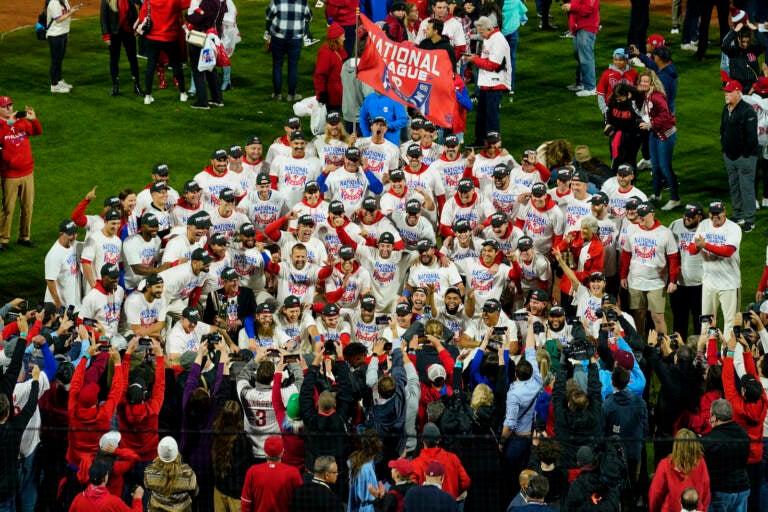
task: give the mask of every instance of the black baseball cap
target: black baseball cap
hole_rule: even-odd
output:
[[[159,226],[159,221],[157,217],[154,213],[148,212],[143,214],[140,220],[140,225],[144,226],[145,225],[151,227],[155,227]]]
[[[290,135],[290,141],[301,140],[306,140],[304,133],[298,130],[293,132]]]
[[[304,215],[299,216],[297,220],[297,223],[303,225],[309,225],[313,226],[315,225],[315,221],[313,217],[311,215],[307,214],[302,214]]]
[[[586,173],[582,171],[576,171],[572,173],[571,177],[571,181],[573,182],[577,182],[588,183],[588,177]]]
[[[214,160],[218,160],[227,159],[228,157],[227,152],[223,149],[216,149],[211,155],[211,159]]]
[[[417,242],[416,246],[418,252],[423,252],[427,251],[434,246],[433,242],[427,239],[421,239]]]
[[[492,173],[494,178],[502,178],[507,176],[510,174],[510,170],[508,166],[504,163],[500,163],[495,166]]]
[[[548,193],[548,189],[546,185],[542,182],[537,182],[532,185],[531,192],[533,196],[538,197],[543,197]]]
[[[505,212],[495,212],[491,217],[491,226],[496,227],[500,227],[508,222],[508,218]]]
[[[484,303],[482,310],[485,312],[492,313],[501,311],[501,303],[496,299],[490,299]]]
[[[459,146],[459,142],[458,138],[454,135],[449,135],[445,137],[444,142],[444,146],[449,147],[455,147]]]
[[[196,192],[201,190],[201,188],[198,183],[194,180],[190,180],[185,183],[183,188],[183,192]]]
[[[628,210],[637,210],[639,206],[642,202],[641,198],[637,196],[633,196],[628,199],[627,200],[625,204],[625,209]]]
[[[169,190],[168,186],[165,182],[161,181],[157,181],[150,186],[150,193],[155,193],[160,192],[164,190]]]
[[[378,239],[378,243],[382,243],[393,244],[395,243],[395,239],[393,234],[390,232],[382,232]]]
[[[709,203],[709,214],[719,214],[725,211],[726,208],[724,202],[720,200],[714,200]]]
[[[406,302],[401,302],[396,305],[396,312],[397,316],[406,316],[412,312],[411,306],[410,303]]]
[[[196,248],[191,254],[191,260],[201,261],[204,263],[209,263],[213,261],[213,257],[203,248]]]
[[[495,143],[500,142],[500,136],[499,132],[495,131],[490,131],[486,133],[485,141],[489,143]]]
[[[375,198],[369,196],[364,199],[362,203],[362,208],[365,210],[372,212],[377,210],[377,202]]]
[[[283,307],[288,308],[301,307],[301,305],[300,301],[297,297],[293,295],[289,295],[284,299],[283,303]]]
[[[329,112],[326,116],[326,123],[328,124],[335,125],[340,123],[341,121],[341,117],[340,113],[336,111],[331,111],[333,112]]]
[[[534,242],[532,238],[528,236],[523,236],[518,239],[517,248],[522,251],[529,250],[534,246]]]
[[[340,215],[344,213],[344,206],[342,202],[337,200],[335,200],[330,203],[328,208],[329,212],[336,215]]]
[[[312,180],[311,181],[307,181],[304,187],[304,191],[306,192],[310,192],[319,191],[319,186],[317,182]]]
[[[121,205],[119,197],[115,196],[108,196],[104,201],[103,205],[104,207],[115,208],[120,208]]]
[[[323,306],[322,312],[322,316],[339,316],[340,312],[338,305],[334,303],[328,303]]]
[[[379,123],[379,122],[388,125],[388,123],[385,117],[381,116],[377,116],[373,119],[372,124]]]
[[[345,158],[349,160],[356,161],[360,161],[362,155],[360,149],[354,146],[351,146],[346,149],[345,154]]]
[[[222,201],[234,203],[236,200],[235,194],[233,190],[229,188],[223,188],[219,193],[219,199]]]
[[[407,213],[415,214],[422,211],[422,207],[421,202],[417,199],[410,199],[406,204],[405,209]]]
[[[618,166],[617,170],[617,174],[626,175],[633,175],[634,173],[634,168],[629,164],[623,164]]]
[[[494,250],[498,251],[499,247],[499,245],[497,241],[492,239],[487,239],[482,242],[482,247],[489,246],[493,248]]]
[[[546,291],[539,288],[531,290],[529,294],[529,299],[535,299],[543,302],[547,302],[551,299]]]
[[[241,158],[244,153],[242,147],[239,145],[234,145],[229,148],[229,149],[228,153],[229,157],[236,158]]]
[[[390,181],[398,181],[405,180],[405,174],[403,170],[401,169],[395,169],[391,171],[390,172]]]
[[[703,207],[700,203],[696,202],[690,202],[685,205],[684,212],[684,216],[691,218],[697,215],[703,215]]]
[[[106,263],[101,267],[100,271],[100,275],[109,277],[115,279],[119,277],[120,273],[119,267],[117,265],[110,263]]]
[[[121,215],[119,211],[115,209],[110,209],[105,213],[104,220],[107,221],[121,220]]]
[[[355,255],[355,249],[348,245],[343,245],[339,250],[339,257],[343,260],[349,260],[354,259]]]
[[[161,176],[167,176],[169,173],[169,169],[167,164],[163,163],[157,163],[153,168],[152,174],[158,175]]]
[[[208,241],[209,245],[215,245],[228,246],[229,244],[228,240],[223,233],[217,232],[218,233],[213,233],[210,237]]]
[[[419,117],[414,117],[416,118],[412,119],[410,125],[412,129],[422,129],[424,124],[424,119]]]
[[[406,155],[409,157],[414,157],[412,158],[420,157],[422,156],[422,152],[421,147],[417,144],[412,144],[407,148]]]
[[[606,205],[609,203],[609,199],[606,193],[604,192],[600,191],[593,195],[589,201],[590,203],[595,204],[602,204]]]
[[[570,168],[564,167],[557,170],[557,179],[560,180],[567,181],[571,180],[571,176],[572,176]]]
[[[247,146],[255,144],[262,144],[260,137],[256,136],[251,136],[247,141],[245,145]]]
[[[210,215],[205,211],[199,211],[189,217],[187,221],[187,226],[193,226],[200,229],[205,229],[210,228],[212,224]]]
[[[256,308],[255,313],[258,314],[262,314],[267,313],[272,314],[273,312],[272,307],[268,302],[264,302],[262,303],[257,305]]]
[[[453,232],[462,232],[471,230],[471,225],[467,218],[460,218],[454,222],[453,227]]]
[[[638,216],[642,217],[655,212],[655,208],[653,204],[649,202],[641,202],[637,208],[637,212]]]
[[[458,191],[463,192],[469,192],[474,190],[474,181],[470,178],[462,178],[459,182],[457,187]]]
[[[222,281],[230,281],[235,279],[239,279],[239,275],[234,268],[230,267],[226,267],[221,271],[220,277]]]
[[[271,180],[269,175],[268,173],[264,173],[262,172],[257,175],[255,180],[257,185],[267,185],[271,184]],[[305,185],[305,189],[306,191],[306,187]]]
[[[301,126],[301,121],[299,117],[290,117],[286,119],[284,126],[288,126],[290,128],[295,129],[299,129]]]
[[[362,308],[366,310],[371,311],[375,310],[376,305],[376,301],[375,297],[371,294],[366,294],[361,297],[360,304]]]
[[[244,236],[248,236],[248,237],[257,235],[256,234],[256,229],[254,225],[249,223],[244,223],[240,226],[239,231],[239,233]]]

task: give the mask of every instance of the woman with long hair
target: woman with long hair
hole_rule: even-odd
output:
[[[687,429],[680,429],[675,437],[671,454],[660,461],[657,467],[649,492],[649,512],[677,512],[680,508],[681,495],[685,489],[692,487],[697,490],[699,497],[699,509],[707,510],[710,500],[710,480],[704,456],[704,450],[695,433]]]
[[[321,47],[318,53],[314,75],[314,83],[317,101],[326,105],[328,111],[338,112],[341,108],[343,89],[341,78],[341,68],[347,57],[347,53],[344,48],[345,34],[343,27],[337,23],[333,23],[328,27],[326,42]]]
[[[649,132],[649,146],[653,176],[653,195],[648,198],[655,201],[661,200],[662,184],[662,178],[666,181],[670,191],[670,200],[663,206],[661,210],[672,210],[680,205],[677,178],[672,167],[673,153],[677,138],[676,120],[675,116],[669,109],[663,85],[653,70],[647,69],[641,73],[638,81],[637,90],[644,95],[641,113],[643,120],[638,127]]]
[[[418,30],[421,22],[418,9],[414,3],[406,2],[406,15],[404,21],[404,25],[408,42],[416,43],[418,34]]]
[[[158,511],[169,512],[186,512],[192,509],[192,495],[197,493],[197,481],[196,474],[188,464],[183,463],[178,446],[174,438],[166,435],[158,444],[158,457],[146,469],[144,475],[144,486],[150,492],[149,507],[150,512]]]
[[[383,444],[375,430],[371,429],[364,432],[360,440],[360,449],[351,454],[348,463],[350,474],[349,499],[348,500],[349,512],[373,512],[374,508],[369,493],[369,485],[376,489],[379,484],[375,470],[376,459],[382,454]]]
[[[227,400],[213,423],[213,430],[216,434],[212,444],[212,456],[214,479],[214,512],[239,512],[241,506],[240,499],[247,471],[255,461],[252,454],[250,441],[244,431],[243,412],[238,401],[233,400]]]
[[[66,49],[72,16],[81,8],[82,4],[72,7],[68,0],[49,0],[46,5],[46,14],[48,22],[46,33],[46,38],[49,44],[51,60],[50,69],[51,93],[69,93],[73,87],[62,79],[62,65]]]
[[[143,97],[144,93],[139,84],[139,72],[136,48],[136,39],[133,27],[138,17],[138,8],[142,3],[137,0],[102,0],[100,14],[102,33],[102,38],[109,48],[110,60],[110,73],[113,87],[110,96],[117,96],[119,92],[119,63],[121,46],[125,49],[125,53],[129,64],[135,93]]]
[[[356,142],[356,135],[349,135],[345,129],[339,112],[335,111],[330,111],[326,117],[325,129],[323,133],[314,138],[312,142],[307,146],[307,153],[318,157],[324,166],[333,165],[338,168],[343,167],[345,151],[348,147]]]
[[[118,198],[119,199],[122,213],[121,226],[119,230],[119,237],[123,240],[132,235],[137,233],[139,229],[138,224],[138,220],[139,216],[135,209],[137,202],[137,195],[132,189],[126,188],[119,193]]]

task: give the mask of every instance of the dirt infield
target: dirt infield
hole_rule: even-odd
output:
[[[25,27],[35,24],[38,15],[42,9],[44,2],[40,0],[3,0],[0,4],[0,32],[4,32]],[[99,14],[100,0],[86,0],[84,6],[77,17],[81,17],[94,16]],[[671,0],[653,0],[651,7],[652,12],[670,17]],[[628,0],[603,0],[618,5],[628,6]],[[712,25],[717,25],[716,15],[712,21]],[[70,3],[75,3],[75,0],[70,0]]]

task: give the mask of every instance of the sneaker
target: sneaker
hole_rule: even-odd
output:
[[[733,221],[740,226],[742,226],[747,222],[743,219],[738,219]]]
[[[508,96],[510,104],[511,103],[515,102],[514,101],[515,94],[514,91],[509,91]]]
[[[755,209],[758,210],[760,209],[760,201],[756,199],[755,202]]]
[[[318,39],[307,36],[305,36],[304,39],[303,46],[305,47],[309,47],[321,41]]]
[[[573,92],[577,92],[582,90],[583,88],[583,86],[579,84],[575,83],[567,86],[566,89]]]
[[[150,95],[145,95],[144,100],[144,104],[147,105],[148,105],[154,102],[154,98]]]
[[[59,82],[58,84],[54,85],[52,85],[50,89],[52,93],[61,93],[65,94],[70,92],[70,89],[63,85]]]
[[[206,105],[200,106],[202,105],[193,104],[189,106],[193,109],[202,110],[210,110],[210,106]]]
[[[224,107],[224,103],[223,102],[219,102],[209,101],[209,105],[211,106],[220,107]]]
[[[597,94],[595,89],[588,90],[584,89],[581,90],[576,92],[575,94],[577,97],[581,97],[596,96]]]
[[[263,38],[265,41],[269,39],[270,37],[269,31],[265,31],[263,37]]]
[[[682,203],[678,200],[669,200],[661,209],[661,210],[668,211],[672,210],[680,206],[681,204]]]
[[[69,84],[63,80],[60,80],[58,84],[64,86],[70,90],[74,87],[70,84]]]
[[[635,67],[639,67],[644,68],[645,66],[645,64],[638,58],[640,57],[634,57],[630,60],[630,64]]]
[[[648,201],[654,201],[652,202],[660,201],[661,199],[661,195],[658,195],[652,194],[648,196]]]
[[[187,102],[188,98],[188,97],[187,93],[183,92],[181,93],[180,94],[180,102]]]
[[[746,233],[750,232],[754,230],[754,223],[750,222],[744,222],[742,226],[742,232]]]
[[[299,94],[294,94],[292,95],[290,94],[286,96],[286,100],[290,102],[294,102],[298,101],[302,99],[302,96]]]
[[[688,51],[696,52],[698,49],[698,45],[691,42],[692,43],[687,43],[681,44],[681,50]]]
[[[637,162],[636,169],[636,170],[640,171],[641,170],[646,170],[651,169],[651,161],[648,159],[641,159],[641,160]]]
[[[572,33],[569,31],[567,31],[560,35],[560,38],[564,38],[565,39],[574,37]]]
[[[763,197],[765,198],[762,199],[761,206],[764,207],[768,207],[768,198]]]
[[[282,95],[273,93],[270,98],[274,101],[282,101]]]
[[[673,26],[671,30],[670,29],[670,34],[676,35],[680,33],[680,31],[679,26]]]

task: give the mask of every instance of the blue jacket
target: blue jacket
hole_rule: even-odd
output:
[[[479,384],[487,384],[494,392],[496,384],[480,373],[481,365],[484,354],[483,350],[477,350],[474,355],[469,367],[470,377],[470,389],[473,390]],[[503,351],[503,355],[505,366],[509,367],[509,351]]]
[[[642,398],[631,393],[628,389],[614,393],[605,398],[602,409],[602,418],[603,432],[606,437],[616,435],[621,439],[628,459],[638,461],[640,460],[643,441],[648,435],[648,419],[646,403]]]
[[[383,116],[387,121],[388,128],[386,133],[385,138],[394,144],[399,147],[400,143],[400,130],[408,124],[408,117],[405,108],[400,104],[386,96],[377,92],[374,92],[366,96],[360,109],[359,121],[362,134],[366,137],[371,137],[371,125],[374,119],[379,116]]]
[[[403,512],[454,512],[458,509],[456,502],[452,496],[438,487],[433,485],[423,485],[411,489],[405,494]]]
[[[362,466],[359,473],[351,480],[350,485],[348,498],[349,512],[374,512],[374,499],[368,490],[368,485],[372,485],[374,488],[379,484],[375,473],[373,461],[369,461]]]
[[[636,358],[631,372],[630,379],[627,389],[637,396],[642,397],[646,382],[646,379],[640,368]],[[598,367],[599,371],[599,377],[601,384],[601,392],[603,399],[612,394],[614,391],[611,380],[612,371],[603,367],[601,362]],[[630,347],[623,338],[617,338],[617,344],[619,349],[633,353]],[[586,370],[589,360],[584,360],[582,364]]]
[[[664,88],[667,98],[668,107],[673,114],[675,111],[675,101],[677,90],[678,73],[675,68],[674,63],[670,62],[670,64],[661,70],[652,58],[641,52],[639,56],[640,59],[647,68],[656,72]]]

